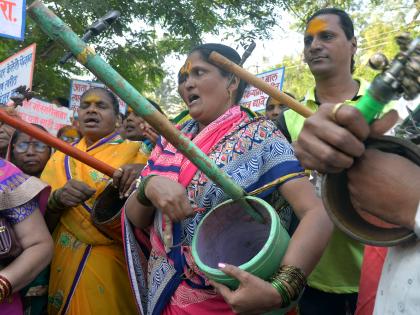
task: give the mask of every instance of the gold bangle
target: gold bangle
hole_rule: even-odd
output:
[[[290,265],[282,265],[275,275],[272,276],[272,283],[281,283],[284,288],[288,293],[289,298],[293,301],[298,298],[300,294],[303,290],[306,285],[306,278],[303,272],[297,267]]]

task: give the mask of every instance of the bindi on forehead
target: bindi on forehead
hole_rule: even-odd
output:
[[[306,33],[312,36],[314,36],[317,34],[326,30],[328,26],[328,23],[324,20],[320,18],[314,18],[314,19],[310,21],[307,28]]]

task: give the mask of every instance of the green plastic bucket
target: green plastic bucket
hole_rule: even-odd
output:
[[[236,279],[229,276],[218,269],[218,262],[234,265],[262,279],[267,280],[277,271],[288,246],[290,238],[287,232],[281,224],[279,217],[273,208],[264,200],[254,197],[246,196],[247,201],[265,218],[265,223],[259,223],[253,219],[240,207],[240,203],[230,200],[224,202],[213,209],[204,217],[198,226],[192,242],[192,253],[194,260],[198,267],[208,278],[234,289],[238,287],[239,283]]]

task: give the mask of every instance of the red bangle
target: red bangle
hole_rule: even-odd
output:
[[[5,277],[1,275],[0,276],[0,284],[3,297],[3,300],[11,295],[13,290],[10,281]],[[3,289],[5,289],[6,292],[3,292]]]

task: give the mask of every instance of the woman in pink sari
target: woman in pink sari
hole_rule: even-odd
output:
[[[273,285],[222,261],[218,264],[222,271],[236,277],[241,283],[238,289],[233,291],[222,285],[209,281],[198,269],[191,255],[191,242],[198,224],[209,210],[229,197],[190,162],[175,148],[164,139],[159,139],[142,174],[143,197],[138,200],[132,195],[126,203],[123,232],[128,266],[132,286],[140,311],[144,314],[186,315],[191,314],[209,315],[214,314],[226,315],[236,313],[258,314],[290,305],[289,300]],[[303,169],[294,155],[293,149],[272,122],[257,116],[249,110],[236,105],[241,98],[244,90],[244,83],[236,78],[230,81],[230,74],[210,63],[208,57],[212,51],[216,51],[238,64],[241,59],[235,50],[220,44],[205,44],[195,48],[190,54],[180,72],[178,90],[187,106],[192,119],[178,128],[188,137],[227,174],[248,192],[252,191],[282,177],[282,183],[257,195],[275,206],[283,225],[288,230],[291,222],[291,206],[301,221],[292,238],[282,262],[304,277],[313,269],[328,241],[332,226]],[[290,300],[297,299],[302,288],[300,287]],[[151,247],[150,256],[146,245],[150,239]],[[150,231],[150,237],[148,241],[144,236],[146,231]],[[141,229],[144,233],[136,233]]]
[[[53,243],[41,213],[45,208],[49,192],[49,187],[37,178],[29,176],[23,173],[16,167],[12,164],[0,158],[0,217],[6,219],[12,226],[18,242],[22,246],[22,251],[18,257],[0,261],[0,314],[5,315],[18,315],[23,314],[23,309],[19,291],[36,277],[48,264],[52,257],[52,249]]]

